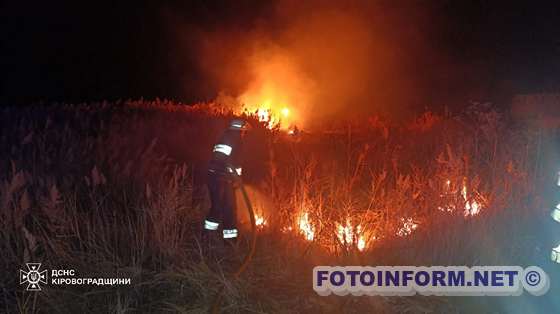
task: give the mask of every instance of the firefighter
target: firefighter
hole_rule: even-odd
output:
[[[223,134],[218,142],[213,148],[213,153],[208,170],[209,171],[208,186],[211,202],[211,207],[209,213],[204,222],[204,229],[206,234],[212,234],[218,230],[222,222],[222,236],[226,241],[233,242],[237,239],[238,233],[236,226],[236,203],[235,190],[237,185],[240,184],[240,177],[242,173],[241,163],[242,147],[242,143],[247,131],[251,127],[248,123],[242,119],[231,119],[228,129]]]
[[[551,255],[551,259],[555,262],[560,264],[560,244],[552,249]],[[552,219],[559,223],[560,223],[560,203],[556,205],[556,206],[551,213],[551,215]],[[560,188],[560,172],[558,175],[558,179],[557,186],[559,186]]]

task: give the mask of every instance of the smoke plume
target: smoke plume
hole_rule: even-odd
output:
[[[430,15],[430,9],[417,4],[397,5],[390,1],[354,1],[332,4],[326,1],[288,1],[278,1],[253,15],[242,14],[246,20],[226,19],[208,26],[194,26],[187,21],[177,18],[171,10],[167,11],[166,17],[177,52],[174,58],[189,58],[196,63],[201,75],[198,82],[182,82],[185,89],[194,88],[206,91],[207,95],[220,96],[220,101],[244,104],[253,107],[268,102],[273,106],[289,106],[294,123],[310,126],[317,122],[343,115],[349,117],[366,113],[399,114],[412,107],[423,107],[427,98],[425,92],[433,77],[435,65],[444,63],[442,56],[438,56],[432,46],[431,30],[435,24]]]

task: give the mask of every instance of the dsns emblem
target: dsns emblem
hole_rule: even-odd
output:
[[[28,283],[26,290],[29,291],[40,291],[41,289],[39,285],[40,283],[47,284],[47,270],[40,271],[41,263],[26,263],[27,271],[20,270],[20,284]]]

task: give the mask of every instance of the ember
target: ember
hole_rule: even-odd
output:
[[[402,227],[397,231],[397,235],[401,237],[407,236],[411,234],[413,231],[417,229],[418,225],[419,224],[415,223],[413,219],[409,217],[410,218],[401,218]]]

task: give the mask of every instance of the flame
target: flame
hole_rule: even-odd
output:
[[[311,219],[310,214],[306,209],[296,214],[296,222],[289,226],[283,226],[280,230],[284,233],[295,231],[306,240],[316,242],[321,246],[332,252],[336,252],[340,245],[349,248],[355,248],[361,251],[367,250],[371,245],[372,241],[378,241],[378,236],[372,236],[371,231],[364,229],[362,225],[352,222],[358,218],[348,218],[343,222],[332,225],[326,223],[320,225],[334,227],[331,231],[334,235],[335,243],[331,242],[332,237],[317,238],[316,233],[316,227],[318,222]],[[438,209],[445,212],[453,212],[464,209],[463,213],[465,218],[479,215],[486,201],[483,196],[474,189],[474,193],[469,190],[467,178],[463,178],[462,183],[458,188],[455,187],[453,181],[450,179],[445,180],[442,187],[444,191],[440,196],[445,199],[449,199],[451,203],[438,206]],[[396,235],[400,237],[406,237],[410,235],[422,224],[413,217],[401,217],[399,225],[396,231]],[[262,225],[266,225],[266,220],[262,219]]]
[[[262,108],[258,108],[256,113],[260,122],[270,122],[270,113],[269,109]]]
[[[335,237],[317,237],[316,228],[321,221],[315,221],[315,218],[311,218],[309,210],[305,209],[295,213],[295,223],[281,227],[283,233],[294,232],[307,241],[313,242],[334,254],[339,252],[341,246],[346,249],[355,248],[361,252],[365,251],[371,248],[373,242],[379,240],[378,236],[372,235],[373,232],[364,228],[362,224],[355,223],[358,221],[363,221],[354,216],[350,218],[346,218],[343,222],[331,224],[327,222],[321,224],[323,231],[329,231]],[[438,209],[445,212],[454,212],[463,213],[465,219],[474,216],[479,215],[486,201],[483,196],[474,189],[474,193],[469,190],[467,178],[463,178],[462,184],[457,187],[451,179],[444,180],[442,188],[445,191],[439,196],[446,200],[450,200],[449,204],[438,205]],[[409,236],[416,231],[421,223],[414,217],[400,217],[396,231],[396,236],[403,237]],[[266,225],[266,220],[261,216],[256,216],[257,224],[262,227]],[[460,211],[464,208],[464,212]]]
[[[255,225],[260,229],[265,228],[263,227],[267,225],[267,222],[264,217],[258,214],[255,214]]]
[[[243,93],[237,97],[238,103],[243,104],[242,109],[251,114],[256,112],[260,121],[266,123],[267,128],[272,128],[277,126],[282,130],[286,131],[292,126],[297,125],[301,127],[304,123],[304,114],[311,101],[310,97],[312,93],[312,84],[301,70],[295,60],[283,54],[278,55],[274,54],[266,57],[252,59],[250,66],[253,73],[253,78]]]
[[[460,191],[460,195],[464,202],[464,209],[463,213],[465,217],[478,215],[483,207],[481,203],[473,198],[469,196],[467,187],[466,178],[463,178],[462,186]],[[457,193],[459,191],[451,191],[451,180],[447,179],[444,185],[444,194],[439,196],[444,197],[447,195],[452,195]],[[442,206],[438,206],[438,210],[445,212],[454,212],[456,208],[455,204],[447,204]]]
[[[286,122],[291,117],[291,110],[287,107],[283,107],[280,109],[275,109],[270,105],[271,101],[264,101],[265,104],[257,108],[247,107],[247,105],[244,109],[245,112],[256,115],[258,121],[264,123],[267,128],[271,129],[278,126],[283,130],[290,132],[291,124]]]
[[[341,242],[345,244],[345,245],[349,245],[353,243],[353,228],[348,219],[345,226],[338,224],[337,229],[337,236]]]
[[[358,240],[357,247],[359,251],[364,251],[366,247],[366,243],[362,236],[360,236]]]
[[[259,108],[255,110],[256,115],[259,121],[265,123],[266,127],[270,129],[274,128],[277,123],[279,123],[279,121],[272,113],[271,109],[269,108]]]
[[[475,200],[469,200],[467,190],[466,182],[463,182],[463,185],[461,194],[465,202],[465,206],[464,215],[465,217],[478,215],[480,211],[481,207],[479,203]]]
[[[472,203],[467,202],[464,214],[466,216],[474,216],[479,214],[480,210],[480,205],[475,201],[470,202]]]
[[[461,194],[465,201],[467,201],[467,188],[465,183],[463,183],[462,190],[461,189]]]
[[[361,225],[359,225],[354,228],[351,223],[349,219],[346,220],[346,225],[337,224],[337,236],[341,243],[342,243],[346,246],[351,246],[355,244],[359,251],[362,251],[366,249],[366,243]]]
[[[299,217],[298,222],[299,229],[301,234],[304,235],[305,239],[309,241],[313,241],[314,239],[314,235],[315,233],[314,228],[311,223],[309,217],[309,213],[305,212]]]

